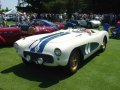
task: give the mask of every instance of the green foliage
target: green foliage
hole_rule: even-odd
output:
[[[29,5],[30,3],[30,6],[33,8],[31,10],[35,12],[40,12],[38,13],[47,12],[62,13],[66,11],[67,8],[68,13],[70,10],[72,14],[74,12],[79,9],[80,9],[84,8],[82,9],[86,8],[87,3],[86,5],[85,2],[85,0],[24,0],[25,3],[26,1]]]
[[[3,13],[5,11],[2,9],[0,9],[0,13]]]
[[[119,13],[120,11],[119,4],[119,0],[83,0],[87,2],[86,5],[87,3],[87,7],[86,12],[100,13]],[[111,6],[111,4],[112,4],[112,5]]]
[[[5,8],[7,9],[0,9],[0,13],[1,13],[9,11],[8,7]]]
[[[62,13],[66,11],[66,2],[61,0],[62,1],[55,0],[57,1],[52,1],[47,4],[48,11],[54,13]]]
[[[71,18],[71,14],[77,11],[79,11],[83,13],[92,13],[90,12],[97,13],[119,13],[120,10],[119,5],[119,1],[117,0],[103,0],[105,1],[101,0],[23,0],[23,1],[28,3],[30,5],[28,8],[28,6],[25,8],[20,8],[19,6],[19,9],[23,9],[28,12],[28,11],[32,12],[36,12],[40,14],[41,13],[62,13],[67,11],[68,17]],[[110,4],[108,3],[112,3],[112,5]]]
[[[19,7],[19,6],[17,7],[19,11],[21,8],[21,10],[24,9],[23,11],[29,12],[27,11],[31,12],[35,12],[39,14],[42,13],[62,13],[67,12],[68,16],[68,18],[71,18],[72,13],[76,12],[77,11],[85,11],[83,10],[87,8],[87,6],[86,2],[87,4],[86,0],[24,0],[24,2],[26,2],[30,5],[25,7],[27,8]]]

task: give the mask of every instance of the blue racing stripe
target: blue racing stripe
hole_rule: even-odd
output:
[[[58,35],[63,33],[65,32],[61,32],[54,34],[41,38],[39,42],[35,47],[31,48],[31,50],[29,51],[35,52],[35,49],[39,44],[41,42],[48,38]],[[34,44],[33,42],[32,44]],[[30,46],[32,46],[31,44]],[[37,41],[37,40],[36,39],[36,41]],[[29,48],[30,48],[30,47],[29,46]]]
[[[45,40],[39,45],[39,49],[38,52],[41,53],[42,53],[44,48],[48,42],[58,37],[65,36],[63,35],[70,34],[68,32],[64,33],[65,32],[52,36],[49,38]]]

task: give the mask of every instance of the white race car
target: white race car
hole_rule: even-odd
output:
[[[96,27],[99,27],[101,24],[102,23],[98,20],[91,20],[89,21],[91,26],[87,26],[90,27],[94,27],[92,28]]]
[[[101,24],[102,23],[98,20],[93,20],[95,19],[89,21],[83,20],[77,20],[80,26],[90,28],[98,28]]]
[[[93,29],[87,29],[83,28],[75,29],[69,28],[66,30],[62,30],[51,33],[46,34],[42,34],[28,37],[23,38],[15,42],[14,45],[15,49],[18,54],[22,59],[24,63],[29,64],[35,63],[38,64],[48,66],[65,66],[69,72],[70,73],[72,74],[76,72],[80,65],[82,60],[86,59],[87,58],[94,53],[99,50],[104,51],[106,47],[106,45],[109,39],[108,33],[105,31],[100,31]]]

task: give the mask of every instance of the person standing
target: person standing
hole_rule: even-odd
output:
[[[4,22],[3,23],[3,27],[7,27],[7,15],[3,14],[3,18]]]
[[[108,23],[104,23],[103,27],[105,31],[108,31],[109,33],[110,24]]]
[[[0,27],[3,27],[4,20],[2,14],[0,14]]]

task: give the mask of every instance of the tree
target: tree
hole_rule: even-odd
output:
[[[5,12],[8,12],[9,10],[8,6],[7,8],[6,6]]]
[[[87,6],[87,12],[90,11],[94,13],[119,13],[120,11],[119,4],[119,0],[86,0],[88,5]]]
[[[85,9],[87,6],[86,5],[88,4],[85,4],[85,0],[22,0],[26,3],[28,3],[28,6],[24,7],[19,7],[19,6],[16,8],[20,9],[24,9],[24,11],[29,11],[39,13],[37,14],[44,13],[62,13],[67,12],[69,18],[71,18],[72,13],[77,12],[75,11],[80,11],[81,9],[81,11]]]
[[[8,7],[4,8],[6,9],[0,9],[0,13],[6,12],[9,11]]]
[[[52,1],[47,4],[47,8],[48,12],[55,13],[62,13],[66,11],[66,2],[63,0],[57,0],[55,1],[56,0]]]
[[[25,2],[29,3],[31,7],[32,10],[30,10],[38,13],[44,12],[45,8],[46,8],[45,5],[44,0],[25,0]]]

